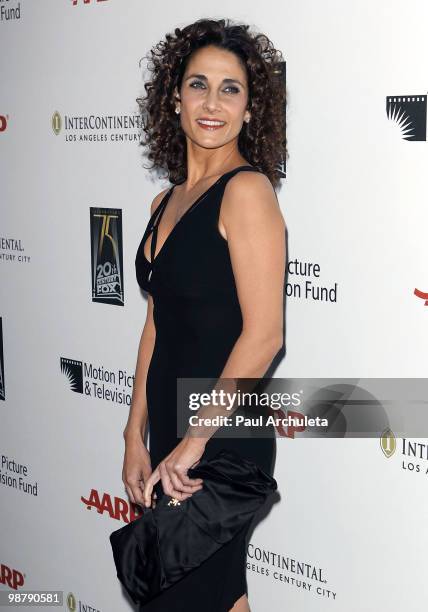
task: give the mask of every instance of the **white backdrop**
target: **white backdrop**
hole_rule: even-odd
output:
[[[0,427],[0,590],[62,589],[69,609],[115,612],[132,609],[116,578],[108,536],[131,515],[121,479],[124,428],[131,388],[119,378],[120,371],[132,376],[147,303],[135,280],[134,260],[154,195],[167,185],[144,171],[134,126],[83,129],[90,116],[132,119],[138,109],[134,99],[144,91],[139,59],[167,32],[203,16],[244,21],[266,33],[283,52],[287,68],[287,133],[289,153],[287,175],[278,194],[289,232],[288,259],[320,264],[320,276],[312,282],[337,290],[335,303],[290,295],[286,301],[286,355],[273,375],[282,377],[424,377],[427,370],[428,308],[418,292],[428,293],[426,100],[428,79],[427,5],[423,0],[397,1],[289,0],[252,5],[243,1],[140,2],[136,0],[0,0],[1,93],[0,98],[1,195],[0,255],[2,296],[0,310],[2,329]],[[428,461],[403,454],[399,438],[395,452],[387,458],[377,439],[332,440],[294,439],[280,437],[275,474],[281,499],[253,532],[248,549],[248,581],[252,612],[419,611],[428,596],[425,553],[428,543],[426,520]],[[124,305],[92,301],[90,207],[122,211]],[[405,140],[398,121],[386,113],[389,96],[406,114],[419,140]],[[94,396],[96,368],[115,374],[117,380],[96,385],[101,397]],[[67,372],[75,379],[82,371],[82,393],[73,392]],[[307,279],[289,274],[287,292]],[[119,392],[125,403],[106,397],[106,391]],[[61,357],[72,361],[70,369],[60,367]]]

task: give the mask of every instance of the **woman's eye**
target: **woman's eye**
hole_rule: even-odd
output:
[[[227,90],[232,90],[232,93],[239,93],[239,89],[237,87],[233,86],[230,86],[225,89]]]
[[[238,88],[235,86],[229,86],[225,88],[224,91],[229,91],[234,94],[239,93],[239,88]],[[191,83],[190,82],[190,87],[195,88],[199,88],[199,86],[205,87],[205,85],[203,82],[199,81],[195,81]]]

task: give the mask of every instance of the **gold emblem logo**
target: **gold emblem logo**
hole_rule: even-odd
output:
[[[57,111],[55,111],[52,117],[52,128],[55,135],[59,135],[61,131],[62,125],[62,121],[60,113]]]
[[[66,599],[66,603],[69,611],[72,612],[76,612],[77,606],[76,600],[74,594],[71,592],[69,592]]]
[[[387,458],[391,457],[394,453],[396,449],[396,439],[394,434],[389,427],[382,432],[380,439],[380,445],[382,450],[384,454]]]
[[[170,505],[177,506],[181,505],[181,504],[178,499],[177,499],[173,497],[168,503],[167,505],[170,506]]]

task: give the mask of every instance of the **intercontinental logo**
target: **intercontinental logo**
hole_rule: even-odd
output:
[[[397,458],[400,458],[401,462],[400,468],[407,473],[420,474],[428,476],[428,442],[421,441],[420,437],[416,439],[405,438],[401,438],[398,444],[394,433],[388,428],[382,434],[380,440],[380,444],[382,451],[387,459],[394,457],[399,449],[400,454],[397,454]]]
[[[328,586],[328,582],[324,575],[324,569],[313,564],[287,556],[283,554],[258,546],[250,541],[247,550],[247,570],[281,584],[292,586],[296,589],[311,593],[318,598],[336,600],[337,596],[337,592]]]
[[[385,456],[385,457],[389,458],[395,453],[396,449],[396,438],[394,434],[390,428],[386,428],[382,433],[380,440],[380,445],[381,449]]]
[[[426,141],[427,109],[427,95],[417,95],[387,96],[386,101],[386,108],[387,118],[398,128],[398,132],[402,139],[410,141]]]
[[[124,299],[123,256],[122,233],[122,213],[121,209],[100,208],[90,207],[90,216],[91,256],[92,301],[115,305],[124,306]]]
[[[140,130],[141,120],[139,114],[91,114],[77,115],[69,113],[63,115],[57,110],[52,114],[51,125],[53,133],[57,136],[63,135],[65,142],[76,142],[80,143],[91,142],[122,142],[138,143],[140,139]]]
[[[81,600],[76,598],[75,594],[73,592],[69,592],[66,597],[66,604],[68,612],[74,612],[86,610],[84,611],[101,612],[99,608],[94,605],[96,604],[90,604]]]
[[[96,366],[89,362],[84,362],[75,359],[60,357],[60,369],[66,380],[68,389],[72,391],[86,396],[109,401],[119,404],[130,406],[134,381],[134,375],[130,375],[125,369],[109,370],[103,366]]]
[[[66,604],[69,611],[70,612],[76,612],[77,610],[77,602],[75,597],[73,593],[69,592],[67,595],[66,600]]]
[[[31,256],[25,253],[24,247],[20,238],[10,237],[6,237],[0,236],[0,261],[4,262],[13,263],[17,262],[20,263],[30,263],[31,259]]]

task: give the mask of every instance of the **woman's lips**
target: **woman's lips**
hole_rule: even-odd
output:
[[[210,131],[216,130],[221,128],[225,126],[225,123],[219,125],[215,125],[207,123],[203,123],[200,121],[196,120],[197,125],[203,129]]]

